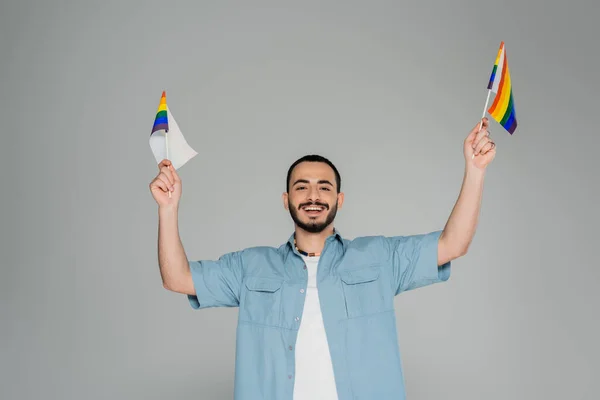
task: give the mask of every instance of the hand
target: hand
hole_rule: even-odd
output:
[[[483,171],[494,158],[496,153],[496,146],[494,142],[490,137],[490,133],[488,129],[489,123],[488,118],[483,118],[482,122],[481,130],[479,129],[481,122],[478,122],[464,141],[464,154],[467,167],[474,167]]]
[[[178,206],[182,191],[182,184],[176,170],[168,159],[164,159],[158,164],[159,173],[150,184],[150,190],[159,207]],[[171,197],[169,197],[169,190],[171,193]]]

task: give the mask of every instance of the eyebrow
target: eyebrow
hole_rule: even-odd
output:
[[[294,186],[299,183],[303,183],[307,184],[311,183],[308,180],[304,179],[298,179],[297,182],[296,180],[292,186]],[[329,185],[333,187],[334,186],[330,181],[326,180],[320,180],[316,183],[321,184],[325,184]]]

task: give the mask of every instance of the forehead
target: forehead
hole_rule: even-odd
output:
[[[296,180],[301,179],[305,179],[311,181],[327,180],[335,185],[335,174],[333,170],[330,166],[325,163],[321,162],[309,162],[305,161],[297,165],[293,170],[291,175],[290,184],[293,185]]]

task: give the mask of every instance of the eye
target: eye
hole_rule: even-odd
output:
[[[299,186],[295,189],[298,190],[306,189],[305,188],[305,186]]]
[[[330,188],[328,187],[322,187],[321,189],[326,191],[330,191]]]

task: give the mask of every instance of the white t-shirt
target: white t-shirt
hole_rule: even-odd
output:
[[[297,338],[295,353],[296,373],[293,400],[338,400],[330,354],[322,317],[317,289],[317,269],[319,257],[312,257],[302,256],[307,267],[308,279],[303,315]]]

